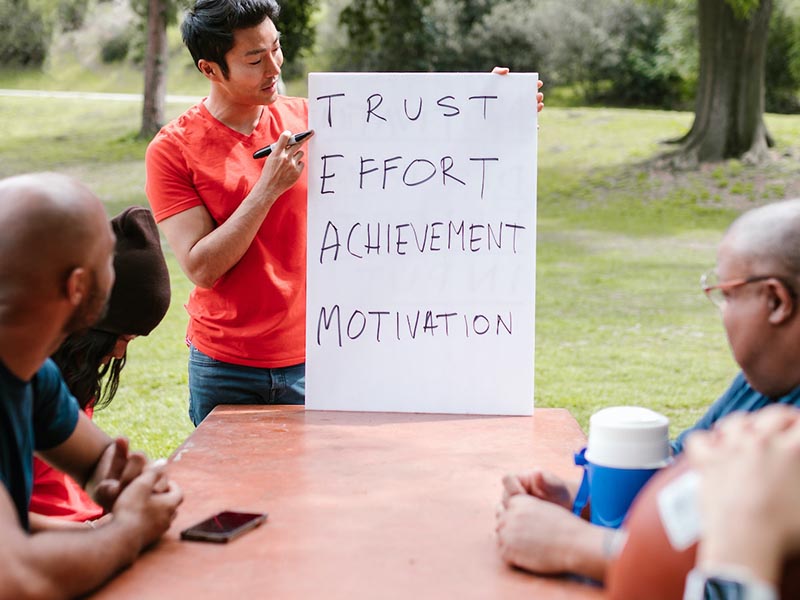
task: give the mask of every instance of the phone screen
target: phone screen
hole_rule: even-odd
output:
[[[246,513],[230,511],[223,511],[182,531],[181,539],[192,540],[222,542],[226,542],[251,529],[255,528],[266,520],[268,514],[262,513]]]

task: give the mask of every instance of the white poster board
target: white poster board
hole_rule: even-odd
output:
[[[309,75],[309,122],[316,133],[309,146],[306,408],[311,409],[402,412],[528,415],[533,412],[537,153],[536,74],[322,74]]]

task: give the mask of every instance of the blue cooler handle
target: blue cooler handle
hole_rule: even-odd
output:
[[[586,448],[584,448],[574,454],[574,459],[575,465],[583,467],[583,475],[580,486],[576,495],[573,506],[573,514],[580,516],[583,510],[588,503],[590,490],[588,472],[586,468],[587,462],[585,455]]]

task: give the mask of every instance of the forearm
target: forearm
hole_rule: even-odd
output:
[[[94,424],[85,414],[81,412],[75,431],[65,442],[54,448],[39,453],[42,458],[57,469],[67,474],[84,487],[89,483],[103,454],[113,442],[111,438]]]
[[[518,567],[537,573],[550,574],[573,573],[600,581],[604,580],[614,544],[612,543],[617,531],[594,525],[576,516],[561,506],[538,498],[519,494],[510,499],[508,507],[498,514],[497,534],[499,551],[504,560]]]
[[[29,524],[31,532],[38,533],[47,531],[66,530],[86,530],[91,527],[87,523],[79,521],[72,521],[40,514],[33,512],[29,512]]]
[[[13,549],[13,556],[4,556],[0,589],[0,599],[40,598],[47,599],[71,598],[95,589],[121,569],[133,563],[141,548],[141,537],[136,528],[113,522],[94,530],[45,532],[26,536],[20,532],[20,539]]]
[[[600,582],[604,581],[611,558],[615,539],[619,531],[586,523],[585,521],[580,521],[584,526],[572,536],[574,541],[565,553],[566,571],[587,577]]]

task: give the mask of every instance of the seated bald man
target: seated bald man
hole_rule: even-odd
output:
[[[68,598],[86,593],[135,560],[142,549],[159,538],[169,526],[182,497],[179,488],[168,480],[162,466],[150,465],[142,454],[129,452],[125,439],[111,440],[82,413],[66,387],[56,366],[49,358],[69,333],[87,328],[102,315],[114,280],[113,255],[115,239],[101,203],[88,189],[73,179],[55,174],[30,174],[0,180],[0,325],[0,540],[0,598]],[[31,497],[33,451],[81,483],[100,505],[115,514],[106,526],[81,531],[28,533],[28,502]]]
[[[800,355],[800,305],[797,298],[800,285],[800,199],[771,204],[749,211],[737,219],[726,232],[718,250],[716,268],[703,277],[703,290],[720,309],[724,327],[733,355],[741,370],[729,388],[694,426],[681,434],[673,444],[673,453],[681,453],[686,437],[694,431],[710,429],[717,420],[734,411],[753,411],[776,404],[800,406],[800,370],[796,361]],[[541,573],[573,572],[602,582],[605,578],[617,531],[593,525],[571,513],[576,485],[568,485],[550,473],[535,471],[504,478],[503,510],[498,513],[497,530],[500,553],[506,561],[521,568]]]

